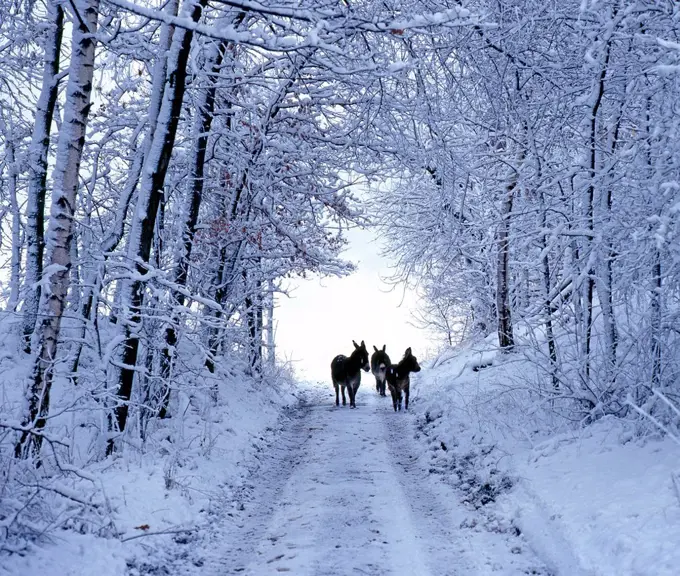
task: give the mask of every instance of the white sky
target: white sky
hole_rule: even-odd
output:
[[[411,346],[415,355],[420,359],[425,357],[428,349],[434,348],[426,331],[413,327],[411,311],[416,308],[416,295],[409,289],[405,295],[402,287],[393,288],[380,280],[390,274],[388,259],[380,256],[381,247],[372,231],[355,229],[348,232],[349,246],[343,257],[355,263],[357,270],[348,277],[336,278],[296,280],[291,283],[291,297],[278,295],[275,314],[277,357],[279,361],[286,359],[293,361],[297,376],[302,379],[317,382],[330,382],[330,363],[337,354],[349,354],[353,349],[352,340],[365,340],[369,352],[373,353],[373,345],[380,347],[385,343],[392,362],[400,361],[407,347]]]

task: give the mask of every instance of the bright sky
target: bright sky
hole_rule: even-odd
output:
[[[434,347],[426,331],[413,327],[411,311],[417,307],[415,294],[400,287],[393,289],[380,279],[390,275],[389,260],[380,256],[381,246],[372,231],[355,229],[348,232],[349,246],[343,257],[355,263],[357,267],[356,273],[344,278],[336,278],[297,280],[291,284],[291,297],[278,296],[275,314],[277,355],[279,361],[292,359],[298,378],[310,381],[330,382],[330,363],[337,354],[349,355],[353,349],[352,340],[365,340],[369,352],[373,353],[373,345],[380,347],[385,343],[392,362],[399,362],[406,348],[411,346],[415,355],[420,359],[425,357],[427,350]],[[364,383],[370,382],[364,374]]]

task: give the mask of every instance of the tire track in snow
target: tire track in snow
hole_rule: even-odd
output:
[[[325,403],[312,408],[308,419],[309,429],[312,433],[301,462],[290,476],[257,550],[243,573],[253,575],[287,572],[302,576],[326,576],[352,574],[369,574],[373,575],[402,574],[430,576],[411,517],[404,493],[392,467],[380,419],[376,418],[375,405],[364,405],[355,410],[334,407]]]
[[[389,401],[365,390],[359,397],[357,410],[333,406],[329,389],[308,391],[307,400],[272,434],[270,446],[261,452],[259,463],[236,494],[238,505],[234,508],[233,495],[226,495],[203,530],[188,543],[191,553],[178,554],[160,570],[146,573],[215,576],[239,575],[256,576],[287,573],[297,576],[393,575],[416,576],[447,576],[547,574],[527,569],[534,559],[523,557],[519,563],[510,551],[507,534],[494,534],[469,522],[476,513],[462,506],[455,491],[425,469],[418,453],[424,448],[413,439],[415,430],[412,415],[393,412]]]
[[[244,471],[243,483],[235,488],[226,485],[215,487],[216,497],[201,526],[189,537],[174,538],[172,543],[146,547],[149,555],[145,558],[136,558],[129,571],[130,575],[169,576],[223,576],[235,574],[242,574],[249,559],[253,557],[257,545],[262,539],[270,517],[275,513],[283,490],[289,477],[299,465],[307,443],[312,436],[308,430],[307,419],[312,407],[309,402],[318,403],[315,396],[307,397],[302,400],[299,406],[289,409],[266,436],[266,445]]]
[[[464,511],[460,508],[455,495],[432,490],[433,480],[420,465],[418,457],[419,447],[414,445],[413,439],[414,431],[410,415],[406,413],[393,413],[391,406],[380,415],[383,422],[389,452],[399,472],[398,477],[409,497],[408,499],[418,531],[428,535],[426,544],[429,561],[436,573],[444,575],[472,575],[481,573],[470,559],[476,555],[476,551],[470,546],[470,541],[461,536],[460,526],[465,517]]]
[[[382,414],[391,454],[395,463],[401,470],[400,478],[411,490],[412,496],[409,500],[419,532],[429,534],[427,553],[434,566],[444,567],[442,574],[454,574],[484,576],[518,576],[523,575],[552,576],[553,572],[529,547],[523,539],[507,531],[496,522],[490,521],[486,511],[473,509],[462,503],[462,494],[445,482],[443,476],[430,474],[425,456],[426,445],[415,440],[415,422],[412,414],[387,411]]]

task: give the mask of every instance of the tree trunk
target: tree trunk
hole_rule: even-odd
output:
[[[215,357],[217,353],[219,342],[219,328],[217,326],[222,319],[223,313],[219,310],[214,313],[213,320],[215,324],[209,329],[208,340],[208,353],[205,360],[205,366],[211,374],[214,374],[215,368]],[[222,281],[224,269],[226,264],[226,249],[223,247],[220,252],[220,263],[215,275],[216,279],[215,284],[217,287],[215,291],[215,301],[222,306],[225,292],[224,285]]]
[[[131,201],[139,182],[145,159],[148,155],[163,97],[167,65],[167,53],[171,44],[174,26],[163,25],[159,42],[159,55],[154,67],[151,97],[147,122],[148,128],[139,152],[136,143],[141,126],[136,131],[132,138],[131,153],[133,161],[127,176],[122,195],[119,200],[113,229],[101,243],[100,247],[104,260],[93,272],[85,282],[85,291],[81,312],[82,322],[80,338],[75,350],[71,369],[74,379],[78,369],[88,322],[94,312],[95,316],[106,262],[109,256],[109,252],[114,251],[124,236],[125,223]],[[173,0],[167,5],[166,12],[172,16],[177,16],[178,0]]]
[[[497,266],[497,294],[498,334],[500,349],[508,351],[514,347],[514,339],[509,298],[509,233],[510,217],[512,209],[514,185],[506,190],[506,197],[502,205],[500,222],[497,240],[497,255],[498,259]]]
[[[174,147],[176,132],[185,91],[188,59],[193,37],[192,30],[181,29],[175,31],[168,59],[166,87],[149,155],[145,162],[140,189],[130,233],[130,243],[128,249],[128,257],[131,262],[136,262],[136,274],[142,276],[146,274],[152,245],[160,198],[163,192],[168,165]],[[122,288],[123,298],[123,308],[129,307],[129,314],[124,326],[126,339],[122,355],[117,394],[119,403],[115,410],[115,418],[118,430],[122,432],[125,428],[128,414],[128,405],[131,395],[138,354],[141,323],[141,309],[144,297],[144,282],[139,279],[127,280]],[[185,11],[194,23],[198,21],[208,0],[197,0],[190,3]],[[113,451],[113,444],[109,442],[108,451]]]
[[[604,328],[606,380],[608,384],[614,383],[616,376],[617,350],[618,344],[618,333],[613,302],[613,263],[616,257],[612,241],[608,240],[603,262],[596,281],[597,290],[600,297],[600,303]],[[606,208],[608,214],[610,213],[612,204],[611,191],[607,191]]]
[[[509,232],[514,199],[514,195],[519,175],[516,169],[511,176],[505,192],[505,197],[501,205],[500,220],[497,236],[497,275],[496,298],[499,346],[504,351],[510,351],[514,346],[514,338],[509,295],[510,273],[510,266],[509,262],[510,250]],[[520,154],[519,161],[523,160],[524,155]]]
[[[23,315],[24,350],[29,354],[31,350],[30,340],[35,328],[41,293],[39,281],[42,277],[44,245],[44,218],[47,170],[47,161],[51,127],[58,94],[58,76],[63,30],[64,12],[61,3],[48,1],[47,6],[48,19],[44,52],[44,62],[41,92],[37,104],[35,119],[29,151],[28,167],[29,171],[26,211],[26,240],[27,244],[26,263],[25,294]]]
[[[650,308],[651,308],[651,331],[652,353],[652,387],[658,387],[661,383],[661,341],[662,319],[661,307],[662,277],[661,254],[658,248],[654,249],[654,261],[652,269],[652,284]]]
[[[267,356],[267,362],[270,368],[274,368],[276,363],[275,337],[274,296],[273,282],[270,281],[267,293],[266,308],[266,322],[267,340],[266,344]]]
[[[652,388],[661,386],[662,356],[662,349],[661,345],[662,337],[662,259],[661,248],[657,245],[653,246],[653,259],[651,273],[650,309],[652,370],[651,379]],[[656,182],[661,181],[653,167],[651,148],[652,140],[651,96],[647,96],[645,105],[646,157],[646,162],[649,179]],[[653,194],[658,198],[664,197],[656,186]],[[642,399],[638,397],[635,402],[640,403]],[[650,236],[654,237],[650,229]]]
[[[5,158],[8,174],[8,192],[10,204],[10,210],[12,217],[12,243],[10,273],[10,293],[6,309],[14,311],[18,305],[21,275],[21,226],[20,213],[17,198],[17,188],[18,168],[16,162],[15,148],[13,131],[6,124],[4,120],[0,115],[0,133],[4,138]]]
[[[605,90],[605,86],[611,50],[611,40],[608,39],[605,46],[605,52],[603,64],[598,77],[597,90],[591,111],[589,143],[590,161],[589,171],[590,181],[587,190],[587,226],[590,233],[590,253],[594,249],[592,245],[594,236],[594,206],[595,182],[597,167],[597,138],[598,116]],[[593,314],[593,302],[595,283],[595,271],[591,268],[588,272],[586,291],[586,307],[584,357],[585,367],[584,371],[585,385],[589,388],[591,361],[590,363]]]
[[[262,371],[262,284],[259,278],[255,282],[253,293],[245,298],[245,312],[248,330],[247,336],[248,340],[247,344],[250,370],[252,375],[260,375]],[[246,290],[251,290],[248,286],[248,274],[244,270],[244,282],[246,286]],[[259,264],[256,271],[259,275]]]
[[[80,164],[85,141],[93,79],[99,0],[74,0],[74,25],[72,35],[72,51],[63,122],[59,132],[53,182],[52,199],[46,246],[48,267],[44,271],[47,288],[41,295],[39,310],[40,317],[33,335],[32,346],[36,353],[28,393],[28,411],[23,424],[38,430],[44,429],[49,409],[49,400],[62,317],[67,297],[71,259],[71,250]],[[27,457],[32,453],[38,455],[41,444],[41,436],[24,433],[16,446],[16,456]]]
[[[552,315],[554,311],[550,296],[551,294],[551,274],[548,250],[548,237],[547,232],[542,235],[543,269],[543,275],[545,295],[545,309],[546,319],[545,323],[546,333],[550,362],[550,371],[552,383],[554,391],[559,391],[560,386],[559,379],[557,375],[557,349],[553,330]],[[541,195],[541,205],[542,217],[541,225],[544,231],[547,225],[546,220],[546,209],[543,192]]]
[[[187,281],[192,248],[198,222],[200,208],[203,196],[205,164],[209,135],[213,119],[216,91],[216,79],[221,67],[227,46],[227,42],[221,42],[208,60],[206,68],[210,71],[207,88],[202,91],[198,105],[198,113],[194,127],[196,142],[191,163],[191,171],[189,181],[190,191],[187,198],[187,205],[183,213],[185,220],[182,227],[182,239],[180,243],[173,276],[174,283],[180,286],[185,286]],[[161,359],[161,379],[165,386],[171,373],[175,347],[178,340],[175,326],[179,320],[178,314],[174,313],[172,323],[167,326],[165,333],[165,343]],[[167,415],[169,392],[165,391],[162,396],[163,400],[159,413],[161,419]],[[175,292],[173,297],[178,308],[183,306],[186,300],[183,294]]]
[[[71,256],[70,279],[69,278],[70,291],[69,300],[67,306],[68,310],[79,310],[81,305],[81,289],[79,253],[78,244],[80,240],[78,233],[74,228],[70,244]]]

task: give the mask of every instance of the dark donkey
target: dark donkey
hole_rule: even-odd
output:
[[[357,391],[360,385],[361,378],[361,374],[360,370],[369,371],[369,356],[363,339],[360,346],[353,341],[355,349],[348,358],[343,355],[339,355],[334,358],[331,364],[331,370],[333,385],[335,389],[336,399],[336,406],[339,405],[339,387],[342,387],[342,401],[343,407],[346,403],[345,392],[346,387],[349,395],[351,408],[356,408],[355,400]]]
[[[390,357],[385,353],[386,345],[383,345],[382,350],[380,350],[374,346],[374,352],[371,357],[371,370],[376,380],[376,390],[382,397],[386,396],[386,384],[385,380],[386,376],[386,370],[391,364]]]
[[[394,411],[401,410],[402,404],[402,391],[405,396],[405,408],[407,411],[409,402],[410,382],[409,374],[412,372],[419,372],[421,368],[418,363],[416,357],[412,355],[410,346],[406,351],[404,357],[398,364],[389,366],[386,373],[386,380],[391,393],[393,403]]]

